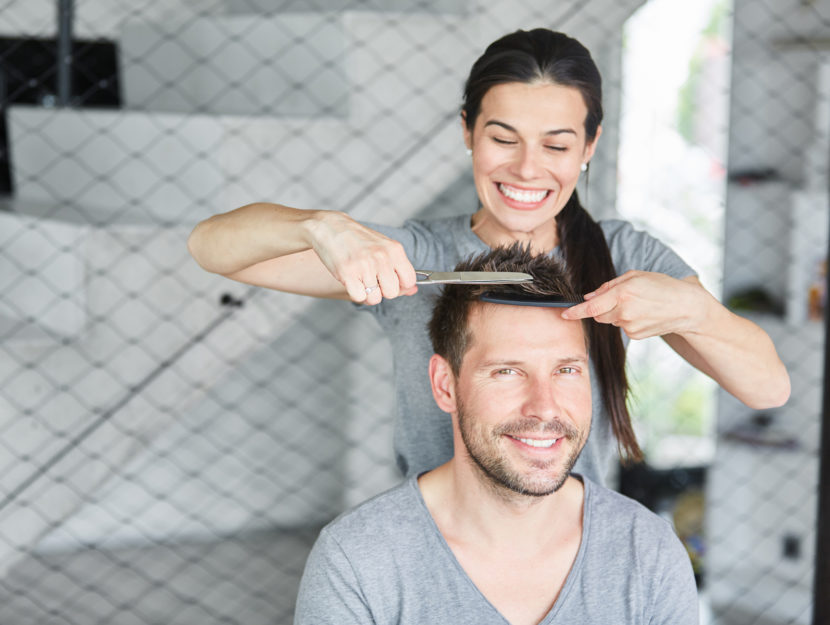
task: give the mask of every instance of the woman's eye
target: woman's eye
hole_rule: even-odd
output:
[[[569,375],[577,373],[579,371],[574,367],[563,367],[559,369],[559,373],[562,374]]]
[[[545,147],[548,147],[546,148],[552,151],[563,152],[567,151],[568,148],[563,146],[549,146],[551,145]]]
[[[506,145],[511,145],[515,144],[515,141],[494,137],[493,136],[493,141],[499,144]]]

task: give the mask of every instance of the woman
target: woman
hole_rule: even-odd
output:
[[[408,221],[402,228],[358,223],[344,213],[322,210],[300,210],[270,203],[254,203],[198,223],[188,242],[191,253],[203,268],[249,284],[316,297],[350,299],[374,314],[392,341],[399,412],[395,429],[396,458],[404,474],[420,473],[444,462],[452,455],[451,420],[434,405],[426,371],[431,350],[426,330],[435,292],[404,298],[417,292],[414,268],[450,269],[461,259],[495,246],[523,242],[535,252],[561,254],[586,301],[562,314],[571,319],[592,317],[591,355],[594,405],[592,433],[575,470],[603,484],[613,463],[614,435],[624,455],[635,458],[640,455],[627,410],[622,329],[629,338],[660,336],[688,362],[710,376],[748,406],[758,409],[782,405],[790,395],[789,377],[768,336],[754,324],[731,313],[709,294],[686,264],[661,242],[617,219],[596,223],[581,206],[575,189],[580,173],[586,170],[602,132],[601,77],[587,49],[571,37],[544,29],[515,32],[492,43],[474,65],[466,84],[461,114],[465,145],[471,155],[475,185],[481,205],[475,214],[433,221]]]

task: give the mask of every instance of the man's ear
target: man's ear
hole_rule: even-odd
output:
[[[438,406],[441,410],[448,413],[452,413],[456,411],[455,388],[455,377],[449,364],[444,358],[437,354],[434,354],[429,361],[429,374],[433,395]]]

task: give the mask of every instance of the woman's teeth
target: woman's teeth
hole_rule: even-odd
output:
[[[547,190],[536,190],[534,191],[517,189],[500,183],[499,188],[500,192],[510,199],[520,202],[527,203],[536,203],[542,201],[547,195],[549,191]]]

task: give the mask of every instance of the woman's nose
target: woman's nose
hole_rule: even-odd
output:
[[[540,156],[531,146],[523,146],[517,153],[517,158],[515,166],[516,172],[519,178],[526,180],[534,179],[539,177],[542,170]]]

